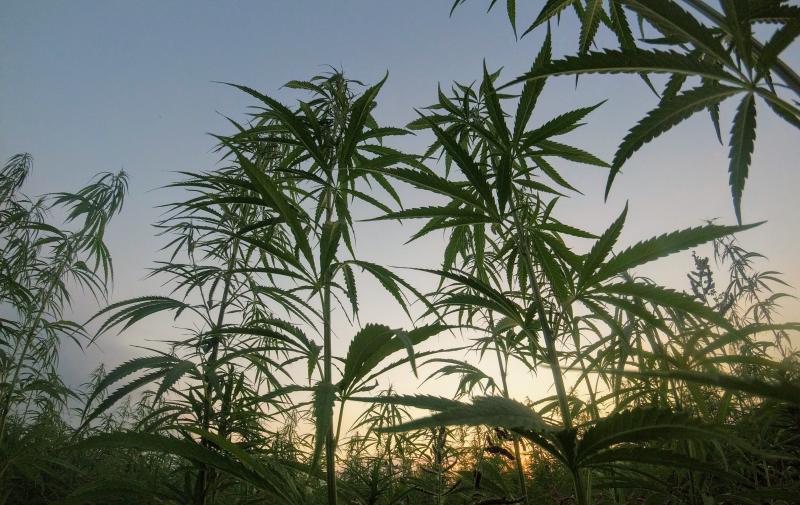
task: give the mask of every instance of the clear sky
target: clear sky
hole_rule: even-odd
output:
[[[157,188],[176,179],[172,171],[211,169],[217,161],[207,132],[228,132],[222,113],[241,119],[252,99],[213,81],[243,83],[284,100],[293,97],[279,86],[291,79],[305,79],[333,64],[353,77],[371,84],[390,71],[376,114],[383,124],[403,125],[415,117],[414,108],[435,102],[436,84],[480,79],[483,60],[491,68],[505,67],[503,81],[528,69],[542,39],[542,31],[516,42],[501,7],[485,15],[486,1],[473,0],[448,19],[450,0],[358,1],[82,1],[0,0],[0,158],[25,151],[34,155],[34,171],[26,192],[32,194],[76,188],[100,171],[127,170],[132,184],[124,212],[115,221],[107,237],[117,270],[114,300],[160,292],[159,282],[143,279],[163,242],[149,225],[160,216],[156,207],[181,196]],[[586,194],[561,205],[561,220],[594,231],[602,231],[629,200],[631,212],[621,241],[628,243],[716,217],[729,224],[734,221],[727,180],[727,148],[718,144],[708,117],[701,113],[641,150],[625,167],[607,203],[602,200],[606,172],[594,167],[570,167],[566,170],[574,184]],[[743,244],[770,257],[762,266],[782,271],[790,284],[800,285],[799,135],[759,103],[756,151],[743,201],[745,222],[768,220],[768,224],[740,236]],[[610,160],[624,132],[658,101],[636,77],[583,77],[576,89],[573,77],[549,80],[534,121],[542,122],[570,108],[609,100],[570,138],[571,142]],[[389,265],[435,266],[441,257],[441,241],[432,239],[402,246],[415,227],[394,228],[383,223],[360,226],[359,252],[363,258]],[[172,335],[168,318],[140,324],[123,336],[108,335],[88,354],[65,348],[61,364],[68,382],[78,384],[99,361],[114,366],[137,352],[129,346]],[[364,322],[406,323],[390,299],[368,282],[362,291]],[[692,266],[689,252],[674,256],[645,271],[666,284],[686,289],[685,272]],[[556,55],[574,53],[577,39],[574,17],[565,15],[554,41]],[[429,139],[423,136],[404,141],[402,146],[419,152]],[[786,302],[785,318],[800,321],[799,303]],[[79,301],[75,307],[78,319],[92,313],[97,306]],[[352,329],[341,327],[338,348],[343,351]],[[722,108],[723,128],[729,130],[732,103]],[[797,69],[800,55],[795,46],[785,58]],[[535,13],[523,8],[518,19],[531,20]],[[425,288],[431,279],[413,276]],[[525,390],[524,377],[517,377],[520,391]]]

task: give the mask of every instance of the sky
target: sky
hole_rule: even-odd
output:
[[[333,66],[366,83],[378,82],[388,70],[390,76],[380,95],[376,115],[382,124],[402,126],[417,116],[413,109],[436,101],[436,85],[480,80],[484,60],[490,69],[503,68],[503,82],[529,69],[544,36],[540,30],[516,42],[502,7],[486,15],[488,2],[473,0],[449,17],[450,0],[358,1],[84,1],[0,1],[0,159],[24,151],[34,155],[34,171],[25,190],[30,195],[78,188],[98,172],[124,170],[130,175],[130,191],[123,213],[114,220],[106,238],[117,268],[112,300],[165,292],[159,281],[144,278],[164,242],[151,226],[162,213],[158,206],[183,197],[178,192],[158,189],[176,179],[175,171],[213,169],[218,162],[209,132],[230,132],[223,114],[242,120],[253,100],[218,81],[243,84],[290,102],[299,96],[281,87],[287,80],[308,78]],[[624,167],[607,202],[602,198],[607,172],[594,166],[564,166],[568,178],[584,193],[560,204],[560,220],[600,233],[628,203],[631,210],[620,243],[627,244],[717,217],[723,223],[735,222],[727,180],[727,148],[718,143],[707,115],[698,114],[642,149]],[[744,222],[768,221],[739,237],[743,245],[769,257],[759,268],[780,270],[788,283],[800,287],[800,204],[797,196],[800,183],[798,134],[759,103],[756,149],[743,201]],[[569,109],[607,100],[568,141],[609,160],[626,131],[658,101],[638,77],[595,77],[550,79],[533,120],[537,125]],[[121,335],[107,334],[87,352],[68,345],[62,352],[62,370],[68,383],[78,384],[101,362],[110,368],[141,352],[132,347],[175,335],[169,318],[154,318]],[[417,226],[366,222],[359,227],[358,251],[361,258],[387,265],[436,267],[441,257],[441,236],[404,245]],[[367,281],[361,289],[363,322],[409,325],[389,297]],[[687,290],[686,273],[693,265],[688,251],[641,270],[664,284]],[[575,53],[577,34],[574,18],[566,14],[553,39],[555,55]],[[77,320],[88,318],[98,307],[87,297],[79,297],[74,308]],[[518,396],[528,395],[531,378],[517,371],[511,382]],[[400,142],[407,150],[420,153],[431,139],[423,135]],[[343,353],[353,329],[339,324],[335,348]],[[782,315],[788,320],[800,320],[800,303],[787,300]],[[722,107],[723,130],[728,131],[734,104]],[[432,279],[413,272],[409,278],[422,287],[432,287]],[[784,58],[796,69],[800,60],[796,46]],[[535,12],[521,8],[518,20],[532,20]],[[436,345],[460,345],[453,337],[444,336]],[[409,202],[420,201],[421,195],[406,192]]]

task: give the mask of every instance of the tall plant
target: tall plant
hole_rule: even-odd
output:
[[[3,339],[0,343],[3,388],[0,392],[0,444],[5,436],[10,416],[16,415],[23,422],[37,398],[62,402],[72,393],[59,381],[56,369],[59,345],[62,339],[71,339],[77,343],[86,335],[82,325],[65,319],[64,314],[71,301],[70,285],[74,283],[98,298],[104,298],[113,273],[111,256],[103,240],[109,220],[121,210],[127,187],[127,177],[124,172],[102,174],[88,185],[73,193],[53,193],[33,200],[20,192],[31,170],[32,158],[27,153],[11,157],[0,173],[0,246],[2,250],[0,300],[12,313],[12,319],[3,321],[2,329]],[[50,212],[64,213],[64,227],[48,223]]]
[[[747,228],[711,225],[676,232],[636,244],[614,256],[610,255],[624,223],[627,210],[599,237],[558,221],[554,216],[556,187],[572,189],[546,158],[553,157],[603,165],[602,161],[579,149],[554,141],[553,137],[572,131],[594,107],[567,112],[533,129],[527,127],[544,82],[529,82],[519,96],[512,126],[507,125],[501,97],[492,85],[496,77],[486,71],[479,92],[458,85],[460,96],[449,98],[441,94],[432,115],[422,117],[411,126],[431,129],[437,138],[428,153],[443,152],[446,167],[456,167],[462,179],[444,179],[430,170],[383,169],[379,172],[448,198],[443,206],[408,209],[388,214],[383,218],[428,218],[418,237],[437,229],[453,229],[444,270],[434,271],[451,285],[436,304],[462,311],[486,311],[497,321],[495,328],[519,334],[535,352],[534,357],[551,370],[560,427],[556,428],[519,403],[500,397],[479,398],[471,405],[426,398],[400,398],[398,402],[439,411],[436,416],[408,423],[399,429],[462,423],[502,425],[544,447],[566,465],[573,477],[577,502],[586,504],[590,499],[589,463],[603,452],[604,463],[614,463],[613,454],[624,460],[624,453],[613,446],[633,435],[627,428],[634,418],[642,424],[635,429],[644,440],[663,437],[654,427],[659,423],[689,428],[691,421],[667,412],[625,411],[597,422],[613,437],[593,445],[580,440],[574,419],[580,406],[570,394],[562,368],[567,349],[560,349],[564,337],[572,335],[575,317],[585,310],[613,325],[607,307],[622,307],[647,324],[660,325],[656,317],[636,304],[641,299],[703,322],[728,327],[729,323],[717,313],[682,293],[625,278],[628,270],[658,258]],[[485,251],[490,243],[494,255],[483,254],[482,265],[492,258],[498,266],[471,273],[453,266],[454,252],[463,247],[464,237],[470,235],[475,251]],[[565,238],[597,238],[589,252],[580,255],[567,245]],[[549,59],[549,37],[533,68],[546,65]],[[573,354],[586,355],[578,338]],[[663,464],[676,464],[676,458],[664,458]],[[698,429],[706,436],[713,437],[713,430]],[[495,270],[502,271],[506,276],[489,274]]]
[[[722,143],[719,105],[728,98],[741,97],[731,124],[729,139],[729,183],[736,217],[741,224],[741,200],[752,159],[756,135],[756,98],[760,100],[779,117],[794,127],[800,127],[800,75],[780,57],[800,35],[800,8],[783,0],[750,1],[744,0],[721,0],[718,8],[702,0],[612,0],[606,4],[601,0],[551,0],[545,4],[524,35],[540,26],[547,25],[567,8],[573,9],[580,23],[579,53],[542,65],[510,82],[512,84],[562,75],[627,73],[641,75],[651,89],[656,90],[649,78],[650,74],[669,74],[669,79],[660,94],[660,103],[631,128],[620,144],[614,157],[606,186],[606,195],[624,163],[644,145],[696,113],[708,110],[717,136]],[[598,43],[600,27],[607,28],[619,45],[619,49],[589,50]],[[508,16],[516,34],[516,2],[510,0],[507,5]],[[628,17],[629,12],[638,18],[641,33],[638,39],[634,36]],[[765,37],[761,35],[763,25],[777,26]],[[455,0],[453,10],[466,1]]]

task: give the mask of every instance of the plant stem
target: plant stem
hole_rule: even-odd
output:
[[[528,505],[529,501],[527,491],[526,481],[522,465],[519,439],[516,434],[512,434],[513,439],[515,462],[518,482],[525,504]],[[507,366],[504,366],[498,344],[495,341],[495,350],[501,377],[503,389],[503,394],[505,398],[510,398],[507,382]],[[493,319],[490,313],[490,324],[492,328],[493,337],[495,336]]]
[[[214,413],[211,385],[208,379],[208,374],[215,373],[216,363],[218,358],[221,335],[217,334],[213,337],[211,353],[204,367],[204,394],[203,415],[201,423],[203,430],[207,432],[210,428],[211,418]],[[216,321],[211,333],[218,333],[223,325],[230,294],[232,271],[234,269],[238,250],[239,240],[235,238],[232,244],[232,251],[225,274],[223,292]],[[205,505],[209,494],[211,494],[211,503],[214,503],[212,486],[215,478],[214,470],[203,464],[197,476],[195,504],[200,505]],[[208,449],[211,444],[207,439],[203,438],[200,443]]]
[[[7,421],[11,406],[11,402],[20,377],[20,373],[28,350],[38,332],[38,325],[46,309],[47,303],[53,295],[56,288],[56,282],[63,275],[70,258],[64,258],[58,267],[55,274],[51,279],[50,283],[46,288],[38,306],[36,314],[33,318],[28,320],[30,326],[29,330],[25,333],[25,341],[14,369],[14,373],[12,379],[9,384],[8,390],[3,400],[2,410],[0,410],[0,444],[2,444],[6,429]]]
[[[332,386],[332,346],[331,309],[331,276],[327,266],[323,266],[322,272],[323,290],[322,298],[324,361],[324,374],[323,381],[328,387]],[[326,464],[326,477],[328,505],[336,505],[337,501],[335,466],[336,441],[333,430],[333,423],[329,422],[325,442]],[[326,226],[331,226],[333,221],[333,199],[330,192],[327,196],[326,209]],[[332,410],[329,416],[333,416]]]
[[[517,244],[521,252],[531,285],[535,304],[545,342],[547,353],[547,357],[551,370],[558,398],[565,430],[572,430],[572,421],[568,398],[556,349],[556,341],[555,336],[551,328],[544,308],[543,299],[534,267],[533,256],[515,205],[512,209],[512,216],[517,234]],[[577,498],[579,505],[587,505],[586,490],[578,469],[571,469]]]

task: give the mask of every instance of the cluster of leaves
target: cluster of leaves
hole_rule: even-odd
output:
[[[170,314],[184,329],[174,340],[96,376],[82,402],[77,429],[47,421],[62,414],[64,401],[37,404],[35,400],[76,394],[59,385],[54,363],[61,337],[84,334],[81,325],[60,321],[71,278],[102,296],[112,268],[102,238],[108,219],[121,207],[125,176],[107,175],[81,191],[30,202],[18,193],[31,162],[24,156],[12,158],[2,172],[2,303],[11,305],[20,318],[2,321],[3,405],[0,441],[10,418],[2,474],[15,482],[5,502],[30,502],[29,482],[44,481],[63,460],[7,457],[34,437],[56,441],[99,462],[112,453],[130,456],[130,478],[85,480],[93,464],[75,464],[76,490],[45,496],[80,503],[106,503],[114,493],[167,503],[217,504],[267,501],[283,503],[526,503],[571,501],[580,504],[650,500],[666,503],[789,502],[798,489],[798,365],[788,336],[800,326],[776,322],[779,273],[755,271],[756,254],[744,250],[732,236],[755,225],[726,226],[713,223],[660,235],[621,249],[618,244],[629,209],[598,234],[559,220],[559,200],[578,191],[558,169],[563,161],[609,168],[609,187],[622,165],[643,145],[697,111],[708,109],[719,133],[719,103],[743,94],[732,128],[730,174],[737,220],[755,134],[755,96],[797,126],[797,105],[778,94],[800,90],[780,55],[797,35],[797,9],[779,1],[724,1],[722,14],[697,1],[684,2],[713,22],[704,25],[689,11],[669,0],[555,1],[548,2],[528,32],[572,6],[581,21],[579,55],[553,61],[549,30],[529,73],[499,87],[500,74],[484,68],[480,84],[455,84],[405,128],[380,126],[373,115],[384,80],[367,87],[337,71],[285,85],[302,97],[290,106],[250,88],[234,86],[258,102],[247,122],[230,121],[234,133],[219,137],[220,169],[186,174],[174,185],[189,196],[171,205],[159,229],[168,240],[163,261],[151,273],[165,280],[170,292],[112,303],[95,316],[99,333],[130,329],[147,317]],[[630,131],[610,164],[568,141],[599,103],[541,119],[535,110],[548,76],[595,73],[639,73],[649,85],[652,72],[670,74],[659,105]],[[445,233],[440,268],[422,270],[439,282],[433,293],[423,294],[394,271],[357,255],[355,207],[375,209],[375,220],[423,221],[410,240]],[[710,259],[696,256],[688,293],[667,288],[634,272],[651,261],[713,243],[715,263],[729,268],[725,286],[718,289]],[[411,321],[407,329],[361,320],[358,285],[365,274],[377,281]],[[454,397],[398,394],[382,387],[387,372],[429,369],[427,381],[456,377]],[[513,398],[512,369],[548,375],[554,394],[540,399],[530,380],[527,404]],[[425,341],[453,330],[471,338],[465,360],[446,349],[422,350]],[[430,134],[431,146],[420,156],[387,146],[393,136]],[[66,208],[67,220],[83,224],[70,233],[44,223],[47,201]],[[334,313],[347,319],[348,350],[341,357],[334,354]],[[615,34],[621,50],[591,51],[601,24]],[[635,41],[627,22],[631,11],[658,36]],[[768,20],[780,26],[764,45],[752,36],[752,24]],[[431,205],[405,208],[400,195],[409,188],[430,196]],[[348,401],[364,407],[350,430],[342,426]],[[123,400],[137,403],[137,413],[115,418]],[[516,2],[507,2],[508,15],[516,31]],[[485,366],[484,358],[497,363],[496,375]],[[170,476],[154,480],[147,468]]]
[[[0,320],[0,466],[0,484],[11,470],[27,464],[25,457],[18,458],[17,450],[4,442],[9,426],[25,427],[29,419],[49,430],[48,423],[58,423],[50,418],[54,412],[60,412],[75,395],[61,380],[57,370],[59,345],[62,339],[71,339],[79,345],[89,337],[83,326],[66,318],[65,313],[71,302],[69,286],[77,286],[99,299],[105,299],[107,286],[113,273],[110,254],[103,241],[106,224],[121,209],[127,186],[126,174],[102,174],[89,184],[75,193],[52,193],[33,199],[21,192],[32,167],[32,157],[28,154],[19,154],[10,158],[0,172],[0,304],[4,316]],[[50,213],[61,213],[66,224],[61,227],[51,224]],[[28,436],[37,437],[37,431],[22,430],[23,436],[15,441],[24,445]]]
[[[800,127],[800,76],[780,57],[800,35],[800,7],[783,0],[721,0],[721,11],[703,0],[612,0],[606,3],[601,0],[549,0],[523,35],[550,22],[571,6],[580,23],[579,53],[541,65],[512,81],[507,85],[563,75],[606,74],[639,74],[660,98],[659,104],[632,128],[620,144],[612,162],[606,190],[607,195],[615,178],[626,161],[644,145],[698,112],[708,110],[717,136],[721,143],[720,104],[729,98],[740,97],[731,125],[729,139],[729,180],[736,217],[741,223],[741,201],[752,158],[756,135],[756,97],[779,117],[794,127]],[[598,45],[602,26],[606,28],[619,47],[602,50],[591,50]],[[652,74],[668,74],[669,78],[662,91],[658,92],[648,77]],[[515,34],[517,28],[516,1],[508,1],[506,7]],[[635,37],[628,18],[629,13],[637,18],[640,29],[639,39]],[[774,25],[767,38],[759,39],[760,27]],[[455,0],[453,10],[466,1]],[[497,1],[491,0],[490,10]]]

